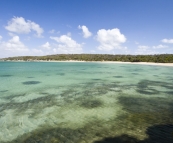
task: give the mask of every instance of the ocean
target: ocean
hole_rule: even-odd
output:
[[[129,64],[123,63],[85,62],[0,62],[0,143],[89,143],[111,143],[116,142],[121,143],[130,142],[142,142],[173,143],[173,67]]]

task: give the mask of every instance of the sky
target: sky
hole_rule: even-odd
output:
[[[58,54],[78,54],[82,53],[91,54],[129,54],[133,55],[154,54],[173,54],[173,0],[0,0],[0,58],[18,56],[36,56]]]

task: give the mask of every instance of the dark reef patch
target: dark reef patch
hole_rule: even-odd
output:
[[[170,84],[168,83],[169,84],[161,85],[164,87],[168,89],[173,89],[173,84],[168,85]]]
[[[137,85],[138,90],[139,89],[143,89],[148,88],[149,84],[149,82],[145,80],[140,81]]]
[[[96,80],[93,80],[93,82],[89,82],[86,84],[87,83],[83,84],[82,83],[83,87],[81,87],[83,90],[84,91],[80,94],[84,96],[84,97],[87,96],[101,96],[105,94],[106,94],[111,91],[116,92],[117,92],[121,91],[121,87],[123,86],[119,85],[120,82],[113,82],[109,84],[106,84],[102,82],[101,83],[99,79],[99,82],[96,82]],[[128,84],[126,87],[126,85],[122,88],[130,88]]]
[[[147,129],[146,133],[149,137],[141,143],[173,143],[173,125],[171,124],[166,124],[164,125],[155,125],[148,128]]]
[[[150,89],[152,88],[145,90],[137,89],[136,91],[141,94],[153,95],[161,93],[157,90],[155,89]]]
[[[134,75],[139,75],[139,73],[130,73]]]
[[[173,80],[173,76],[167,76],[166,78],[169,80]]]
[[[123,118],[127,121],[124,124],[132,126],[131,125],[138,127],[145,127],[150,125],[161,124],[173,124],[173,103],[172,105],[173,100],[172,99],[158,98],[142,98],[124,97],[119,97],[119,103],[123,106],[123,110],[127,111],[129,113]]]
[[[64,73],[57,73],[56,75],[64,76],[66,74]]]
[[[27,81],[25,82],[21,82],[25,85],[33,85],[41,83],[40,81]]]
[[[123,78],[123,76],[114,76],[112,77],[119,78]]]
[[[63,97],[69,97],[75,95],[77,91],[74,89],[70,88],[64,91],[63,92],[61,95]]]
[[[96,143],[173,143],[173,125],[169,124],[165,124],[167,125],[154,125],[150,127],[147,128],[146,133],[148,136],[149,137],[143,140],[140,140],[132,136],[130,136],[126,134],[121,135],[119,136],[111,137],[107,137],[100,140],[93,142]]]
[[[142,143],[173,143],[173,111],[173,104],[172,106],[173,99],[157,98],[145,98],[125,97],[121,97],[123,96],[119,97],[119,103],[123,106],[123,110],[127,111],[128,114],[126,114],[121,117],[118,117],[123,120],[119,124],[123,124],[128,127],[128,131],[130,129],[137,130],[137,129],[145,131],[146,129],[146,134],[150,137],[146,139],[139,142]]]
[[[165,91],[164,93],[168,94],[169,95],[173,95],[173,91]]]
[[[9,91],[7,90],[4,90],[0,91],[1,92],[3,93]]]
[[[134,137],[128,136],[130,135],[122,134],[124,135],[113,137],[107,137],[101,140],[93,142],[96,143],[140,143],[139,140]]]
[[[167,111],[166,112],[172,113],[173,107],[173,103],[172,105],[173,99],[157,98],[144,98],[140,97],[142,98],[128,97],[122,96],[120,97],[119,98],[119,102],[122,106],[123,104],[123,109],[131,113],[144,113],[148,112],[153,113],[157,112],[160,113]]]
[[[86,70],[86,68],[82,69],[80,70]]]
[[[12,102],[13,98],[23,96],[27,95],[24,93],[20,93],[22,94],[13,94],[9,96],[5,96],[1,98],[8,100]]]
[[[101,79],[91,79],[97,81],[99,80],[103,80]]]
[[[133,69],[133,71],[140,71],[138,72],[143,71],[145,70],[141,69],[135,68],[137,69]]]
[[[42,92],[39,94],[48,95],[50,94],[46,92]]]
[[[94,89],[97,94],[98,95],[102,95],[106,94],[110,91],[110,87],[108,86],[97,86],[99,87],[95,87]]]
[[[11,77],[13,75],[0,75],[0,77]]]
[[[41,97],[34,99],[23,102],[16,102],[12,100],[11,101],[11,102],[0,104],[0,112],[1,112],[8,109],[12,109],[16,110],[16,114],[20,114],[24,113],[29,109],[33,109],[33,111],[30,115],[29,117],[32,117],[38,115],[40,112],[41,111],[48,107],[54,106],[57,105],[55,106],[59,106],[62,104],[60,103],[56,100],[55,96],[51,95],[49,95],[47,96]],[[9,98],[11,98],[10,96]],[[14,99],[14,96],[13,97]]]
[[[82,92],[83,97],[82,95],[83,98],[88,97],[90,96],[91,98],[94,94],[94,91],[90,90],[87,90],[87,89]]]
[[[35,78],[33,77],[26,77],[29,78]]]
[[[86,100],[82,102],[80,106],[86,108],[90,109],[93,108],[101,107],[103,104],[100,100],[95,100],[97,99],[93,100]]]
[[[160,92],[160,91],[153,88],[154,87],[158,87],[156,88],[160,87],[163,88],[163,87],[167,89],[173,89],[173,83],[169,82],[154,81],[150,80],[140,80],[142,81],[138,82],[137,86],[137,90],[136,90],[138,93],[151,95],[154,94],[159,94]]]

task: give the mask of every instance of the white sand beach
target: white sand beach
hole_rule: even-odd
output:
[[[173,66],[173,63],[159,63],[145,62],[128,62],[114,61],[104,61],[102,62],[101,60],[101,63],[114,63],[127,64],[135,64],[146,65],[150,65],[163,66]]]
[[[8,60],[8,61],[15,62],[88,62],[103,63],[108,63],[123,64],[134,64],[147,65],[162,66],[168,66],[173,67],[173,63],[159,63],[145,62],[129,62],[115,61],[81,61],[73,60],[59,61],[49,60],[51,61],[41,60],[36,60],[30,61],[16,60],[10,61],[12,60]]]
[[[149,65],[164,66],[171,66],[172,68],[173,64],[173,63],[159,63],[145,62],[128,62],[114,61],[79,61],[73,60],[69,60],[67,61],[38,61],[41,62],[88,62],[103,63],[108,63],[123,64],[136,64],[145,65]]]

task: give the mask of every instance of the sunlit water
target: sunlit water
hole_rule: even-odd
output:
[[[85,142],[94,143],[117,142],[119,143],[127,141],[140,142],[155,142],[159,143],[168,142],[173,143],[173,67],[153,66],[142,65],[124,64],[98,63],[87,63],[49,62],[0,62],[0,143],[9,142],[13,142],[18,143],[22,142],[29,143],[73,143]]]

